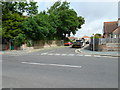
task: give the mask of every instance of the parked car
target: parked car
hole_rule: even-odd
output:
[[[71,42],[67,42],[63,44],[66,46],[69,46],[73,44]]]
[[[81,48],[83,44],[83,41],[81,40],[75,40],[77,41],[73,43],[72,47],[75,48],[73,47],[77,47]]]

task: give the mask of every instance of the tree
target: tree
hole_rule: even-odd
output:
[[[27,10],[26,8],[26,13],[27,11],[28,15],[32,15],[30,16],[38,14],[38,9],[37,11],[38,6],[37,5],[36,6],[37,2],[30,2],[28,5]]]
[[[24,13],[27,13],[27,15],[36,15],[38,12],[37,8],[38,8],[37,4],[36,6],[37,2],[29,2],[29,4],[26,0],[23,2],[18,2],[14,1],[10,2],[2,2],[2,13],[3,15],[9,12],[9,13],[14,14],[12,13],[17,13],[21,15]]]
[[[12,14],[8,13],[4,15],[3,14],[2,21],[3,19],[2,26],[2,37],[8,39],[8,40],[12,39],[18,35],[19,33],[23,33],[22,32],[20,28],[20,25],[24,18],[19,15],[19,14],[16,13]]]
[[[21,30],[21,23],[26,19],[23,15],[24,12],[25,14],[25,12],[29,15],[36,15],[38,11],[37,9],[38,5],[37,7],[36,2],[29,2],[29,3],[25,0],[22,2],[13,1],[9,2],[3,2],[1,3],[2,7],[2,35],[3,39],[7,39],[8,41],[12,39],[15,39],[18,35],[18,38],[20,34],[24,32]]]
[[[24,42],[25,44],[26,39],[26,35],[21,33],[19,34],[15,37],[14,38],[14,45],[17,47],[21,46]]]
[[[97,32],[94,36],[95,39],[96,38],[102,38],[102,35],[98,33]],[[91,37],[92,39],[93,37],[93,36]]]
[[[65,1],[62,3],[59,1],[58,1],[54,3],[54,5],[49,8],[51,9],[48,9],[48,14],[54,16],[52,17],[56,19],[55,20],[54,22],[57,26],[56,27],[57,34],[55,35],[58,36],[59,39],[64,39],[67,33],[70,37],[70,33],[76,34],[76,31],[81,28],[81,25],[83,25],[85,21],[83,17],[79,16],[77,16],[77,13],[72,9],[70,9],[69,4],[71,4]]]
[[[44,11],[42,12],[41,12],[37,15],[33,17],[31,17],[25,20],[22,24],[22,28],[21,28],[26,35],[27,37],[28,38],[32,40],[41,40],[52,39],[55,32],[55,30],[52,26],[55,24],[53,23],[52,22],[48,14],[44,13],[46,12]]]

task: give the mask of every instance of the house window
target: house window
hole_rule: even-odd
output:
[[[118,20],[118,26],[120,26],[120,20]]]
[[[114,35],[114,38],[117,38],[117,35]]]

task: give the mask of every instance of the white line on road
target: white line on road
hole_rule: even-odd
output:
[[[61,54],[61,56],[66,56],[68,54]]]
[[[49,53],[51,54],[47,54],[49,55],[53,55],[53,53]]]
[[[93,56],[96,57],[100,57],[102,56],[96,55]]]
[[[75,56],[85,56],[83,55],[78,55],[78,54]]]
[[[91,55],[83,55],[86,56],[93,56]]]
[[[58,53],[54,54],[54,55],[58,55],[57,56],[61,54],[56,54]]]
[[[68,56],[74,56],[74,54],[68,54]]]
[[[20,63],[27,64],[37,65],[48,66],[52,66],[63,67],[76,68],[82,68],[82,66],[69,65],[56,64],[50,64],[40,63],[28,62],[22,62]]]
[[[41,53],[41,55],[45,55],[49,53]]]

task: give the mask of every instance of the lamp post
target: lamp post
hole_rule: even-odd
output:
[[[95,42],[94,33],[93,36],[93,52],[95,49]]]

